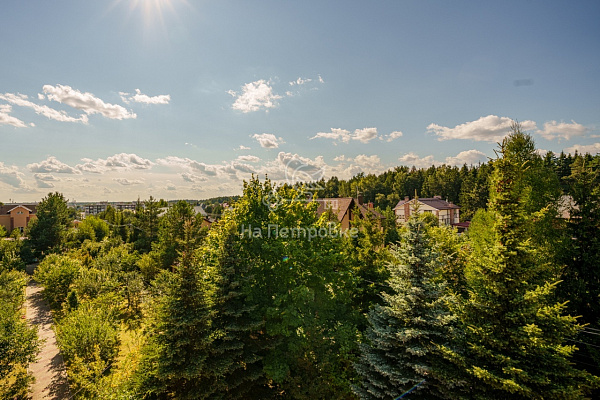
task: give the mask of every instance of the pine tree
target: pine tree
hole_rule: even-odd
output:
[[[475,250],[467,268],[466,278],[471,291],[468,298],[457,310],[464,335],[463,349],[460,353],[446,349],[446,356],[457,364],[455,382],[465,381],[467,391],[462,397],[482,399],[526,399],[581,398],[588,389],[599,383],[599,379],[574,368],[569,359],[576,347],[565,342],[581,329],[574,317],[563,314],[566,306],[553,300],[557,281],[546,281],[549,267],[534,246],[530,236],[533,216],[525,212],[525,201],[530,190],[524,180],[524,174],[534,148],[530,136],[520,131],[520,127],[515,123],[512,133],[500,144],[499,157],[495,162],[491,188],[490,211],[496,216],[490,233],[493,240],[479,242],[484,248]]]
[[[445,303],[451,299],[444,291],[445,287],[444,283],[436,278],[439,273],[439,256],[436,252],[423,220],[415,215],[409,220],[407,229],[397,247],[392,250],[393,261],[388,265],[390,276],[388,283],[393,292],[383,294],[384,305],[376,305],[369,313],[368,318],[370,325],[365,334],[368,343],[361,344],[362,357],[355,367],[362,378],[362,385],[354,388],[356,394],[362,399],[391,399],[403,394],[414,386],[419,385],[411,394],[409,398],[444,398],[444,392],[448,390],[442,381],[443,369],[435,344],[445,345],[453,317],[448,314]]]
[[[205,366],[209,347],[215,336],[212,325],[213,314],[213,297],[214,289],[211,284],[210,271],[199,271],[194,256],[194,241],[189,224],[185,227],[186,233],[181,258],[175,273],[165,271],[162,276],[163,284],[159,286],[163,292],[154,308],[153,322],[150,328],[150,336],[142,352],[142,356],[136,376],[136,385],[139,393],[146,398],[156,398],[200,399],[205,397],[206,382],[212,377],[212,372]]]
[[[248,297],[252,282],[251,260],[246,257],[247,253],[239,243],[239,230],[231,212],[213,228],[200,252],[201,269],[214,271],[215,299],[213,325],[215,339],[208,348],[206,364],[213,378],[205,380],[204,393],[209,398],[238,399],[263,399],[269,397],[266,377],[263,371],[262,360],[268,347],[269,340],[265,336],[263,319],[255,313],[256,306]]]

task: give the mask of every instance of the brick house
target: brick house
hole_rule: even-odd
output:
[[[4,227],[9,233],[16,229],[23,232],[32,218],[37,218],[36,214],[37,204],[6,204],[1,206],[0,207],[0,225]]]

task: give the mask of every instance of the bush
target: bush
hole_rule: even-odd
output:
[[[80,273],[81,265],[79,261],[68,257],[53,254],[46,257],[39,265],[34,273],[34,277],[44,288],[44,295],[53,309],[60,309],[68,294],[72,283]]]
[[[114,311],[104,306],[90,302],[81,304],[77,309],[72,311],[57,324],[57,340],[67,364],[72,364],[78,359],[85,363],[93,363],[99,360],[106,364],[113,362],[118,352],[119,346],[119,334]],[[97,350],[98,356],[94,355]]]
[[[33,362],[39,349],[39,343],[37,336],[36,329],[28,326],[25,320],[21,318],[22,314],[21,308],[24,300],[24,289],[28,278],[22,272],[12,271],[2,271],[0,275],[0,323],[0,398],[6,399],[15,398],[26,398],[28,387],[32,379],[27,372],[28,363]]]

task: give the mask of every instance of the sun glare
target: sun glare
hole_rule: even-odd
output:
[[[170,16],[177,16],[177,11],[183,6],[189,6],[188,0],[116,0],[112,8],[118,5],[125,5],[128,9],[128,18],[138,18],[143,22],[145,29],[150,29],[165,28],[166,20]]]

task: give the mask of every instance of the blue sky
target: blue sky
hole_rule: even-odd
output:
[[[492,157],[496,143],[507,133],[511,119],[518,119],[533,136],[540,151],[600,151],[600,3],[593,1],[565,2],[552,1],[478,2],[417,1],[343,2],[129,0],[83,2],[66,1],[6,2],[0,15],[0,53],[2,57],[0,80],[0,201],[38,201],[50,191],[59,191],[76,201],[125,200],[153,197],[169,199],[200,198],[241,193],[241,182],[255,172],[278,181],[335,176],[346,179],[359,172],[379,173],[398,165],[469,164]]]

